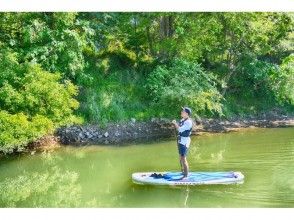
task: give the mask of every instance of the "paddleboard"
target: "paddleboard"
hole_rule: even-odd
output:
[[[132,174],[132,178],[133,182],[139,184],[162,185],[191,185],[222,184],[230,184],[243,183],[244,175],[240,172],[236,172],[230,171],[232,172],[189,172],[188,178],[181,179],[183,176],[181,172],[156,172],[134,173]],[[155,177],[150,175],[154,174],[152,173],[156,173]],[[160,177],[156,176],[161,173]]]

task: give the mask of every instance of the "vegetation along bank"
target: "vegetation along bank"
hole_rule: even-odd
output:
[[[84,143],[90,140],[96,143],[117,143],[143,136],[150,131],[150,139],[159,136],[167,137],[175,134],[168,121],[178,117],[180,106],[190,106],[193,110],[193,119],[212,118],[211,122],[202,121],[203,130],[216,127],[225,130],[225,123],[240,123],[229,119],[253,118],[264,120],[258,115],[278,109],[278,117],[294,114],[294,18],[293,13],[85,13],[63,13],[41,12],[39,13],[0,13],[0,151],[5,154],[25,151],[30,143],[40,142],[50,135],[57,134],[62,143]],[[166,118],[166,123],[157,122],[151,118]]]

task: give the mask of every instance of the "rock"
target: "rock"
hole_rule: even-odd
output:
[[[230,130],[230,128],[225,127],[223,128],[224,132],[229,132]]]
[[[104,138],[105,136],[107,138],[109,135],[108,131],[107,133],[106,131],[104,134]]]
[[[238,122],[233,122],[232,125],[236,127],[241,127],[240,123]]]
[[[160,118],[160,121],[165,123],[169,123],[171,121],[169,119],[165,118]]]
[[[115,133],[116,138],[117,137],[121,134],[117,131]]]
[[[75,126],[65,127],[58,129],[56,134],[60,137],[61,143],[66,144],[85,144],[89,143],[106,144],[113,144],[126,142],[139,139],[153,139],[164,137],[174,137],[175,129],[169,122],[171,121],[166,118],[154,118],[147,122],[136,121],[136,118],[131,118],[128,123],[114,124],[116,123],[110,124],[104,129],[93,125]],[[194,121],[192,129],[193,133],[204,132],[228,132],[238,130],[238,128],[249,127],[274,127],[294,125],[294,120],[290,121],[287,115],[283,115],[275,123],[270,120],[266,120],[260,116],[254,119],[242,118],[238,117],[230,119],[218,119],[198,118]],[[200,122],[197,126],[196,121]]]
[[[136,119],[135,118],[131,118],[131,122],[134,123],[136,122]]]

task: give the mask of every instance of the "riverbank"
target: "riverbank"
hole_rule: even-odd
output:
[[[115,124],[109,124],[105,127],[101,127],[98,125],[80,125],[65,127],[58,129],[55,136],[62,145],[89,145],[93,144],[106,145],[112,144],[113,145],[119,145],[133,142],[152,141],[160,139],[172,138],[176,136],[176,130],[169,119],[155,119],[155,118],[147,122],[139,122],[134,119],[128,122]],[[263,128],[286,127],[294,126],[294,116],[274,116],[276,117],[254,118],[223,120],[219,119],[205,119],[193,120],[193,124],[192,135],[198,135],[209,132],[211,133],[228,132],[238,131],[243,128],[252,128],[259,127]]]

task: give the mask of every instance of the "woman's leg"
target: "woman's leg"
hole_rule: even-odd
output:
[[[182,148],[181,144],[178,144],[178,146],[179,160],[182,174],[183,172],[184,174],[184,166],[182,158]]]
[[[186,158],[186,156],[181,156],[181,160],[183,165],[184,171],[184,177],[187,177],[188,176],[189,168],[188,162]]]
[[[180,166],[181,168],[181,172],[184,173],[184,166],[181,154],[179,157]]]

